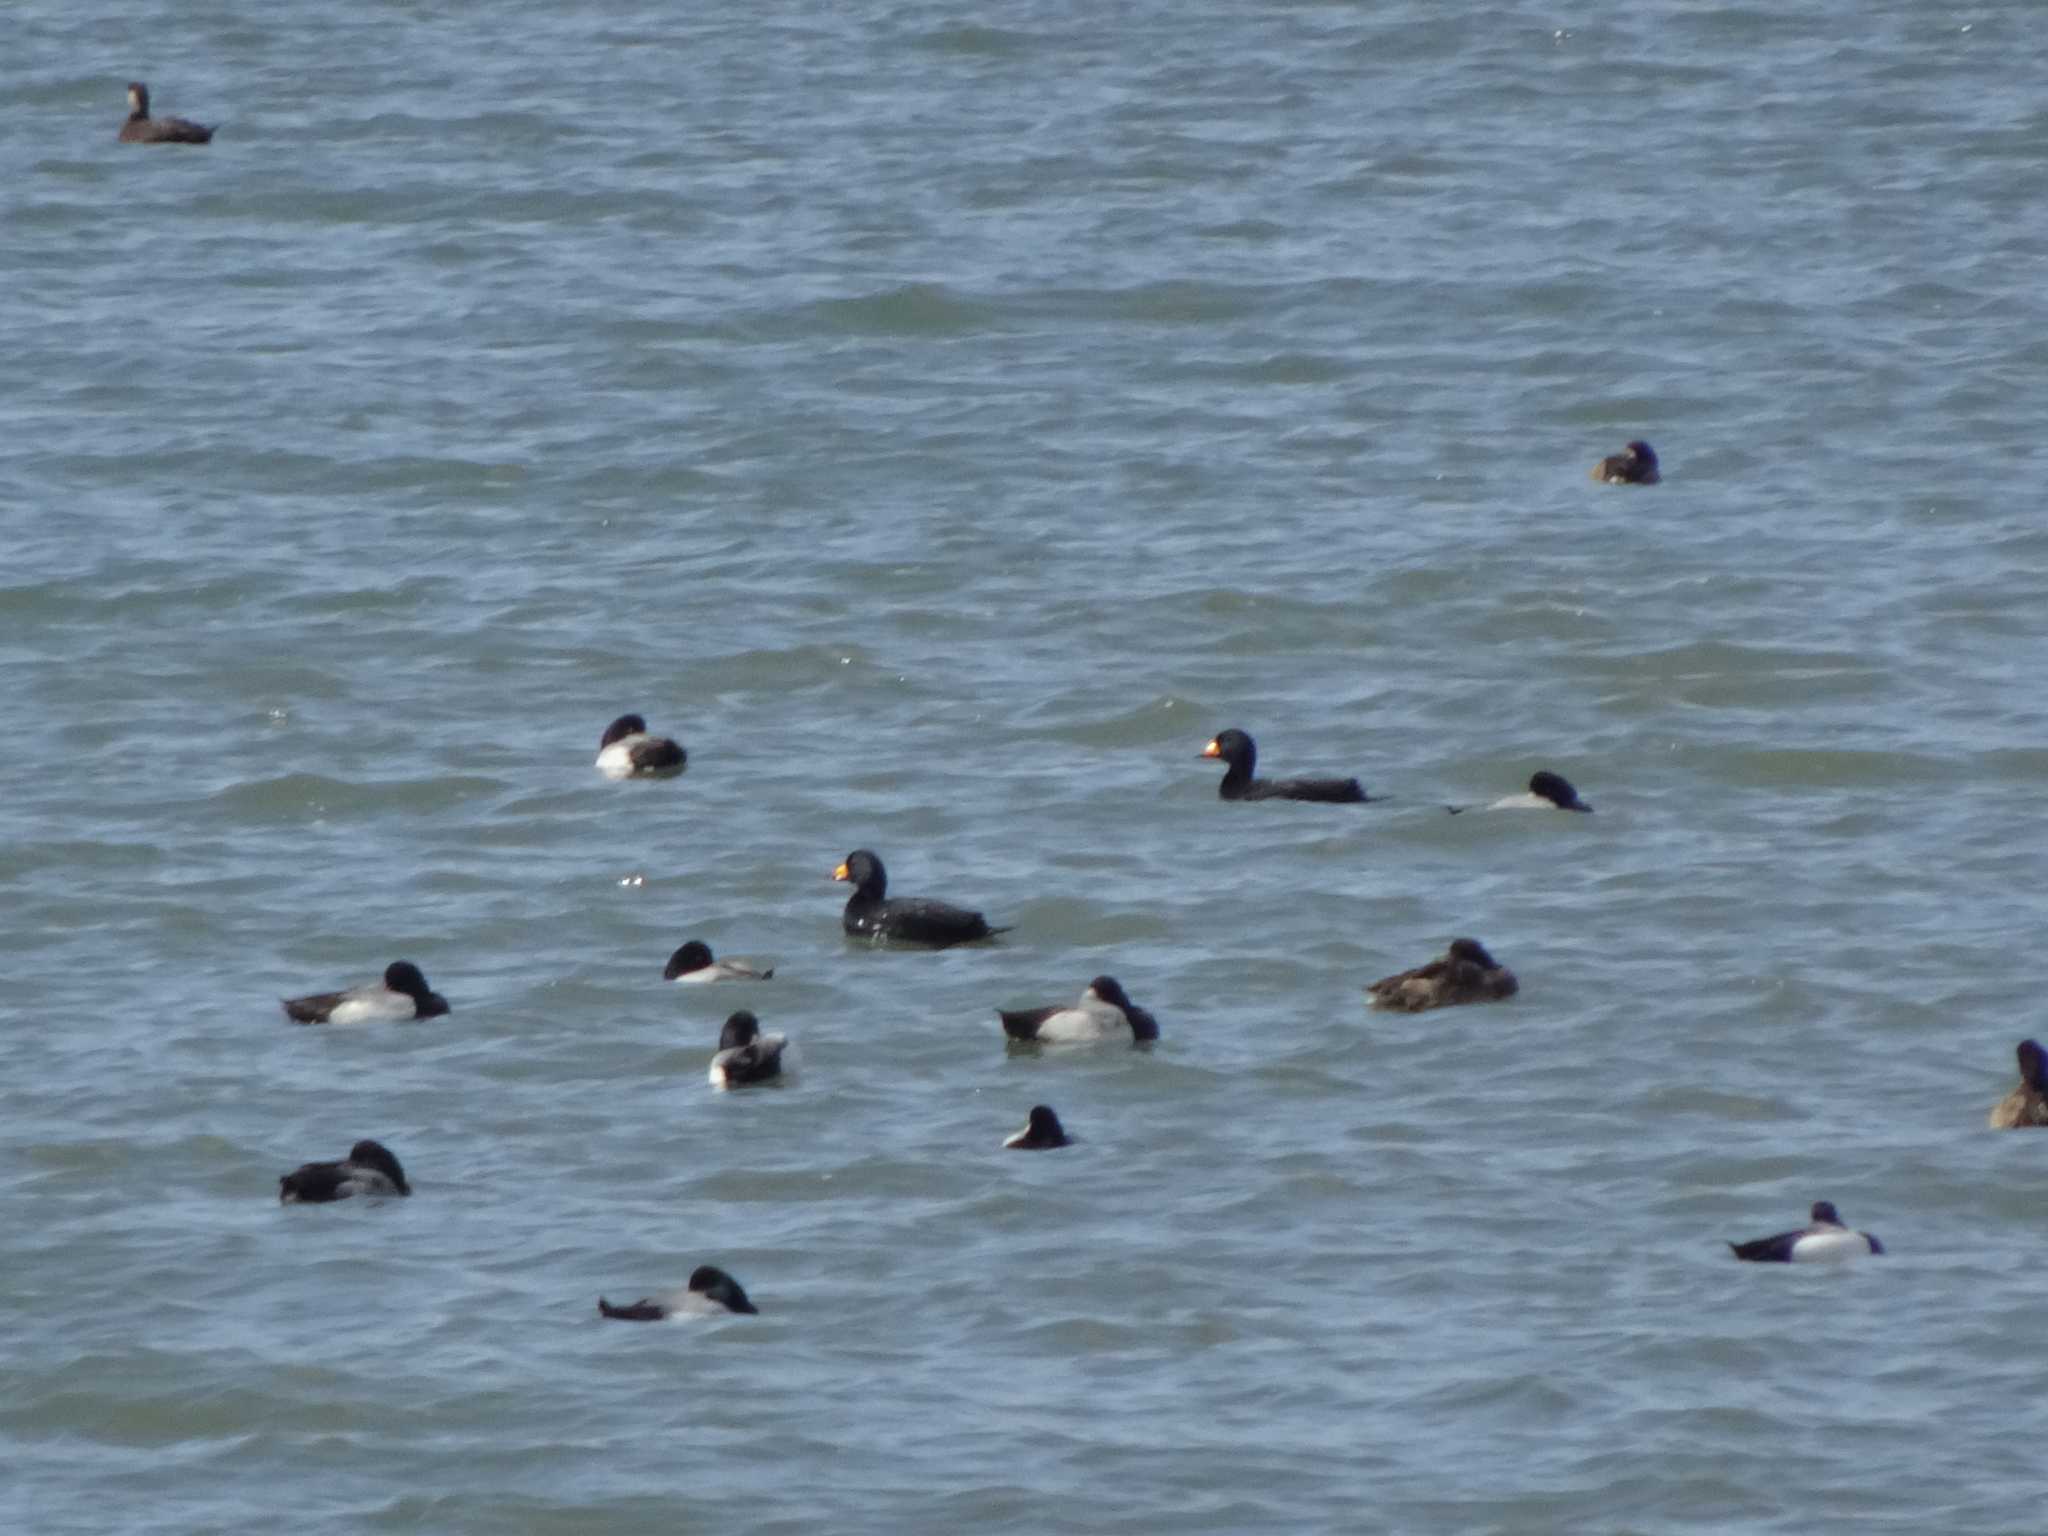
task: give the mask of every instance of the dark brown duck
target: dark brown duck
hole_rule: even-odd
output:
[[[1438,1007],[1503,1000],[1514,995],[1518,989],[1517,978],[1475,939],[1455,939],[1444,956],[1420,967],[1384,978],[1366,986],[1374,1006],[1397,1011],[1418,1012]]]
[[[150,116],[148,87],[142,82],[132,82],[126,87],[130,111],[118,135],[120,142],[205,144],[210,142],[214,129],[177,116],[156,118]]]

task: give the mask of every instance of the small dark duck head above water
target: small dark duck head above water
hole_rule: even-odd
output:
[[[650,736],[644,719],[639,714],[626,714],[614,720],[603,733],[595,766],[603,776],[615,780],[634,778],[666,778],[681,773],[687,765],[687,753],[674,739]]]
[[[600,1317],[632,1321],[661,1321],[671,1317],[737,1314],[758,1314],[758,1309],[750,1300],[737,1280],[715,1265],[700,1265],[690,1274],[685,1290],[646,1298],[625,1306],[614,1306],[601,1296],[598,1302]]]
[[[2048,1127],[2048,1055],[2036,1041],[2027,1038],[2018,1044],[2017,1053],[2020,1082],[1991,1112],[1989,1127],[1996,1129]]]
[[[1600,483],[1654,485],[1660,482],[1659,462],[1655,451],[1647,441],[1631,440],[1622,452],[1605,457],[1592,468],[1591,477]]]
[[[1365,987],[1375,1007],[1397,1011],[1418,1012],[1439,1007],[1502,1000],[1514,995],[1518,989],[1517,978],[1475,939],[1459,938],[1451,943],[1445,955],[1426,965],[1377,980]]]
[[[1224,729],[1208,742],[1200,754],[1203,758],[1223,760],[1229,768],[1219,786],[1219,798],[1228,801],[1277,799],[1329,803],[1366,803],[1370,798],[1356,778],[1256,779],[1257,748],[1251,736],[1237,728]]]
[[[936,948],[981,940],[1010,930],[1006,927],[990,927],[982,913],[930,898],[888,898],[886,869],[873,851],[861,848],[849,854],[831,873],[832,880],[853,883],[854,889],[843,912],[842,925],[847,935],[882,942],[915,944]]]
[[[152,118],[149,109],[150,99],[147,85],[141,82],[132,82],[126,87],[130,111],[118,135],[119,141],[138,143],[175,143],[204,144],[209,142],[215,129],[178,117]]]
[[[1755,1262],[1836,1262],[1885,1252],[1883,1245],[1872,1235],[1846,1228],[1831,1201],[1813,1203],[1809,1227],[1744,1242],[1728,1244],[1738,1259]]]

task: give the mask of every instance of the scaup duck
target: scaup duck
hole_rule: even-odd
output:
[[[758,970],[744,963],[728,960],[715,960],[707,944],[692,939],[676,949],[665,966],[664,979],[682,984],[701,984],[732,980],[765,980],[773,977],[773,968]]]
[[[731,1014],[722,1028],[718,1050],[709,1066],[708,1079],[712,1086],[723,1091],[735,1087],[782,1080],[795,1074],[796,1053],[784,1034],[762,1034],[755,1014],[744,1010]]]
[[[1542,769],[1531,776],[1526,793],[1501,798],[1487,805],[1484,809],[1555,809],[1591,814],[1593,807],[1581,799],[1573,785],[1561,775]],[[1453,815],[1474,808],[1468,806],[1448,806]]]
[[[1988,1126],[1995,1129],[2035,1127],[2048,1127],[2048,1055],[2037,1042],[2030,1039],[2021,1042],[2016,1049],[2021,1081],[1991,1112]]]
[[[842,926],[847,935],[876,941],[901,942],[937,947],[980,940],[1011,930],[1007,927],[990,927],[982,913],[929,898],[887,898],[887,873],[877,854],[863,848],[850,853],[831,873],[832,880],[850,882],[856,887],[844,907]]]
[[[387,966],[381,983],[368,984],[344,991],[283,1000],[282,1005],[289,1018],[297,1022],[342,1024],[423,1019],[449,1014],[448,1002],[430,989],[419,967],[403,959]]]
[[[1881,1255],[1886,1251],[1880,1241],[1871,1234],[1849,1229],[1840,1220],[1834,1205],[1822,1200],[1811,1207],[1811,1223],[1807,1228],[1740,1243],[1728,1243],[1739,1260],[1759,1262],[1826,1262],[1847,1260],[1868,1254]]]
[[[1280,799],[1328,803],[1365,803],[1370,799],[1357,778],[1256,779],[1256,747],[1250,735],[1234,728],[1222,731],[1205,745],[1201,757],[1224,760],[1229,767],[1219,786],[1219,797],[1225,801]]]
[[[126,87],[130,111],[118,134],[118,141],[141,143],[177,143],[204,144],[209,143],[215,129],[179,117],[151,118],[148,87],[141,82],[132,82]]]
[[[1661,479],[1657,455],[1650,444],[1641,440],[1631,440],[1621,453],[1606,456],[1592,468],[1591,479],[1609,484],[1658,484]]]
[[[1375,981],[1365,988],[1376,1007],[1398,1011],[1417,1012],[1439,1007],[1500,1000],[1513,996],[1519,988],[1515,976],[1475,939],[1461,938],[1452,941],[1445,955],[1425,965]]]
[[[734,1314],[757,1314],[758,1310],[737,1281],[723,1270],[711,1265],[700,1265],[691,1273],[685,1290],[640,1300],[627,1306],[613,1306],[602,1296],[597,1303],[601,1317],[629,1321],[661,1321],[671,1317]]]
[[[1068,1146],[1070,1141],[1057,1115],[1049,1106],[1037,1105],[1030,1109],[1026,1125],[1004,1140],[1003,1146],[1008,1149],[1031,1150],[1048,1150]]]
[[[279,1179],[279,1203],[328,1203],[360,1195],[368,1197],[409,1196],[411,1191],[397,1158],[376,1140],[365,1139],[353,1144],[345,1160],[307,1163]]]
[[[997,1010],[1007,1037],[1016,1040],[1049,1044],[1086,1043],[1113,1038],[1127,1038],[1135,1042],[1157,1041],[1160,1029],[1152,1013],[1133,1004],[1115,978],[1104,975],[1094,978],[1074,1005],[1057,1005],[1021,1011]]]
[[[644,718],[637,714],[626,714],[613,721],[602,735],[595,766],[602,775],[612,780],[671,777],[682,772],[687,765],[687,752],[673,739],[650,736]]]

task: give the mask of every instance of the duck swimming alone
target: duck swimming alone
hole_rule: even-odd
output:
[[[1003,1146],[1008,1149],[1031,1150],[1051,1150],[1071,1144],[1057,1115],[1049,1106],[1037,1105],[1030,1109],[1026,1126],[1004,1140]]]
[[[2048,1127],[2048,1055],[2037,1042],[2027,1039],[2016,1048],[2021,1082],[1992,1109],[1988,1124],[1993,1129]]]
[[[664,1320],[671,1317],[734,1314],[757,1314],[758,1310],[735,1279],[717,1266],[699,1265],[690,1275],[685,1290],[643,1299],[627,1306],[616,1307],[600,1296],[598,1303],[600,1316],[609,1319],[647,1322]]]
[[[1563,776],[1544,769],[1532,775],[1526,793],[1502,798],[1487,805],[1483,809],[1556,809],[1591,814],[1593,807],[1581,799],[1573,786]],[[1450,814],[1459,814],[1475,807],[1463,806],[1447,806]]]
[[[355,1197],[408,1196],[412,1193],[397,1158],[376,1140],[365,1139],[353,1144],[345,1160],[308,1163],[279,1178],[279,1203],[326,1203]]]
[[[851,882],[855,888],[844,909],[842,925],[847,935],[882,942],[902,942],[937,947],[980,940],[1011,930],[1007,927],[990,927],[982,913],[928,898],[887,898],[887,873],[879,857],[870,850],[855,850],[831,873],[832,880]]]
[[[1621,453],[1607,456],[1592,468],[1591,479],[1608,484],[1631,484],[1654,485],[1661,481],[1657,456],[1651,445],[1643,440],[1631,440]]]
[[[424,1019],[449,1014],[449,1003],[439,994],[431,991],[419,967],[403,959],[387,966],[381,983],[369,984],[344,991],[282,1000],[286,1015],[297,1022],[343,1024]]]
[[[149,110],[149,91],[143,82],[132,82],[126,87],[130,111],[117,136],[120,142],[205,144],[210,142],[214,129],[179,117],[151,118]]]
[[[1221,758],[1229,767],[1219,786],[1219,798],[1228,801],[1278,799],[1330,803],[1365,803],[1371,799],[1356,778],[1309,778],[1260,780],[1254,777],[1257,749],[1251,736],[1235,728],[1223,730],[1207,744],[1200,755],[1205,758]]]
[[[707,1072],[710,1085],[722,1091],[735,1087],[783,1080],[785,1074],[794,1076],[795,1053],[784,1034],[761,1034],[755,1014],[743,1010],[731,1014],[722,1029],[718,1049]]]
[[[602,735],[595,766],[602,775],[613,780],[633,778],[666,778],[681,773],[687,765],[687,753],[674,739],[652,737],[642,716],[628,713],[613,721]]]
[[[997,1010],[1007,1037],[1046,1044],[1087,1043],[1116,1038],[1145,1043],[1159,1039],[1159,1024],[1150,1012],[1133,1004],[1115,978],[1104,975],[1094,978],[1074,1005],[1057,1005],[1021,1011]]]
[[[773,977],[773,968],[758,970],[744,963],[728,960],[714,960],[710,948],[704,942],[693,940],[685,943],[672,953],[664,969],[664,979],[682,984],[701,984],[732,980],[765,980]]]
[[[1416,1013],[1437,1007],[1504,1000],[1518,991],[1517,978],[1475,939],[1461,938],[1452,941],[1445,955],[1421,967],[1377,980],[1366,987],[1374,1007]]]
[[[1811,1206],[1811,1223],[1807,1228],[1740,1243],[1728,1243],[1738,1260],[1760,1262],[1837,1262],[1869,1254],[1882,1255],[1885,1251],[1880,1241],[1870,1234],[1849,1229],[1840,1221],[1834,1204],[1823,1200]]]

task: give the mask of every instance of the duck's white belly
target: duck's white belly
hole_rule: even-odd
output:
[[[1794,1242],[1790,1257],[1793,1262],[1840,1262],[1864,1256],[1870,1252],[1866,1239],[1859,1233],[1846,1231],[1804,1235]]]
[[[335,1005],[327,1021],[333,1024],[349,1024],[405,1020],[415,1018],[418,1010],[412,999],[401,994],[381,992],[348,996]]]
[[[1036,1038],[1047,1043],[1092,1043],[1119,1034],[1129,1034],[1129,1027],[1119,1012],[1111,1009],[1078,1008],[1062,1009],[1046,1019],[1038,1027]]]

